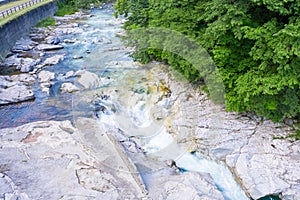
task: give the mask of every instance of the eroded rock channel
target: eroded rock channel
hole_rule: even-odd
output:
[[[130,49],[125,48],[118,37],[122,32],[122,19],[114,19],[112,8],[107,8],[88,14],[81,13],[57,19],[57,26],[46,28],[34,28],[29,36],[20,40],[12,50],[12,54],[1,63],[0,90],[0,108],[1,120],[0,139],[0,199],[200,199],[237,199],[259,199],[268,195],[278,196],[282,199],[293,200],[300,199],[300,154],[299,141],[273,139],[289,135],[294,129],[285,125],[261,120],[254,116],[226,112],[222,106],[216,105],[197,87],[187,82],[178,74],[162,64],[155,62],[145,65],[135,62],[128,56]]]

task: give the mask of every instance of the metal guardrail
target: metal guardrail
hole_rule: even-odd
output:
[[[30,1],[26,3],[21,4],[17,6],[11,8],[0,12],[0,18],[4,18],[14,13],[27,7],[29,7],[38,3],[45,1],[46,0],[33,0],[31,1]]]

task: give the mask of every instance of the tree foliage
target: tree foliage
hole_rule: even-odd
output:
[[[162,27],[178,31],[195,40],[208,51],[221,73],[226,90],[226,103],[228,110],[243,111],[253,111],[260,115],[278,121],[285,117],[298,117],[300,112],[300,4],[300,0],[201,0],[197,1],[191,0],[116,0],[116,15],[124,15],[129,18],[124,27],[128,31],[141,27]],[[180,71],[191,81],[202,79],[201,74],[189,63],[176,54],[157,49],[139,49],[136,45],[134,57],[145,62],[154,59],[165,61]],[[137,43],[131,42],[133,46]]]

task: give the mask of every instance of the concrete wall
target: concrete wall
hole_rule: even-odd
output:
[[[31,27],[34,26],[40,21],[44,18],[51,16],[55,15],[54,14],[57,10],[57,6],[55,1],[39,7],[35,9],[30,11],[27,13],[8,23],[7,23],[1,27],[0,28],[0,60],[1,62],[1,57],[3,58],[20,38],[29,34]]]

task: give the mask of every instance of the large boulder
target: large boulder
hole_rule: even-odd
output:
[[[89,89],[96,88],[100,86],[101,84],[101,82],[97,74],[84,70],[80,70],[76,72],[75,75],[79,77],[78,78],[77,80],[84,88]]]
[[[85,133],[81,133],[78,129],[73,127],[70,121],[66,121],[58,122],[54,121],[30,123],[19,127],[0,130],[0,142],[3,146],[0,149],[0,164],[1,168],[0,179],[0,198],[12,196],[16,199],[110,199],[142,199],[145,195],[137,184],[133,177],[136,173],[129,173],[127,166],[114,146],[103,133],[99,132],[99,127],[96,121],[81,119],[88,128],[84,128]],[[96,152],[89,144],[95,144]],[[91,143],[86,143],[88,139]]]
[[[6,76],[0,76],[0,105],[2,105],[21,102],[24,101],[31,100],[35,98],[34,93],[28,85],[34,80],[31,76],[26,74],[27,75],[23,74],[22,75]]]

